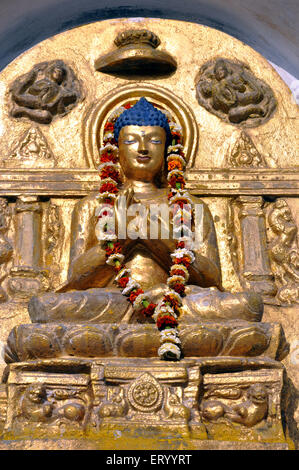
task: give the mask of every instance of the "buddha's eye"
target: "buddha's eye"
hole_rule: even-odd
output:
[[[133,138],[131,139],[124,140],[124,144],[128,145],[136,143],[136,139],[135,141]]]
[[[162,141],[161,140],[157,138],[156,140],[156,138],[152,138],[151,141],[151,143],[156,144],[162,144]]]

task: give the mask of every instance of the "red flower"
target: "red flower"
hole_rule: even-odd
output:
[[[102,154],[100,158],[100,162],[103,163],[109,162],[116,163],[117,161],[117,157],[112,153],[107,153],[109,152]]]
[[[185,242],[183,241],[179,241],[181,242],[177,242],[176,245],[176,249],[181,249],[185,248]]]
[[[176,175],[178,174],[174,175],[170,178],[169,183],[171,187],[177,189],[177,185],[180,184],[180,189],[184,189],[185,185],[185,181],[183,176],[181,175]]]
[[[172,275],[174,275],[181,276],[185,278],[186,274],[183,270],[179,269],[175,269],[171,271]]]
[[[114,125],[111,121],[107,121],[104,127],[104,131],[112,131],[113,133],[114,129]]]
[[[130,109],[132,106],[132,104],[128,103],[124,105],[125,110],[126,109]]]
[[[102,184],[99,191],[101,192],[99,193],[109,192],[115,194],[119,191],[118,190],[117,186],[110,182],[108,182],[103,184]]]
[[[174,264],[183,264],[187,269],[190,266],[191,262],[188,256],[184,256],[181,258],[175,258],[174,260]]]
[[[129,297],[129,301],[132,303],[134,302],[138,295],[142,294],[143,293],[145,292],[141,289],[136,289],[136,290],[134,289],[131,293]]]
[[[171,315],[165,315],[157,318],[157,327],[160,331],[166,328],[167,327],[176,327],[178,324],[177,320]]]
[[[183,170],[183,168],[182,163],[178,160],[172,160],[168,162],[168,171],[171,171],[175,169]]]
[[[147,306],[149,307],[144,308],[141,310],[141,314],[147,317],[149,317],[153,315],[156,307],[157,305],[158,304],[151,303]]]
[[[105,248],[107,259],[111,254],[120,253],[122,251],[120,243],[116,242],[115,244],[114,242],[112,249],[111,247],[107,247]]]
[[[110,197],[106,197],[106,199],[105,197],[103,201],[106,205],[107,204],[111,206],[114,206],[114,200],[109,198]]]
[[[179,294],[182,296],[186,295],[185,294],[185,286],[182,284],[178,282],[173,286],[173,290],[174,290]]]
[[[119,285],[121,288],[125,288],[127,284],[129,281],[129,277],[125,276],[121,278],[117,281]]]
[[[118,170],[110,166],[105,166],[101,171],[100,176],[103,180],[105,178],[109,178],[109,177],[114,180],[118,183],[120,179]]]
[[[177,300],[176,299],[169,295],[165,295],[163,301],[164,299],[165,304],[169,303],[172,307],[176,313],[179,313],[179,304]]]

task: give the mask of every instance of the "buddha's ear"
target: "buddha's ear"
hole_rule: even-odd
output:
[[[167,187],[167,171],[166,156],[163,161],[163,165],[161,170],[158,175],[157,174],[154,180],[157,187]]]

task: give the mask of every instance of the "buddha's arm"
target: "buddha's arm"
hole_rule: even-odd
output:
[[[216,235],[213,219],[208,207],[199,199],[193,197],[193,203],[201,206],[202,210],[202,223],[197,224],[196,230],[201,231],[195,239],[193,250],[195,256],[195,260],[189,268],[190,277],[188,283],[206,287],[210,287],[214,286],[222,290],[221,275],[221,270]],[[163,267],[169,269],[171,262],[170,254],[175,250],[175,241],[172,239],[162,239],[152,240],[149,238],[141,241],[148,249],[151,253],[153,258]],[[172,229],[170,228],[170,234]]]
[[[70,260],[68,275],[68,281],[57,290],[61,292],[73,289],[84,289],[92,287],[101,287],[106,285],[113,275],[113,268],[106,264],[105,251],[102,249],[95,236],[95,226],[96,220],[94,214],[95,209],[98,204],[94,197],[88,197],[77,203],[73,211],[71,227],[71,237]]]
[[[212,216],[207,206],[203,202],[196,198],[193,198],[195,204],[202,204],[202,220],[200,217],[195,229],[197,232],[193,250],[195,257],[195,262],[191,265],[189,270],[192,277],[198,278],[198,284],[203,287],[208,287],[215,286],[222,290],[221,274],[221,270],[218,249],[216,234]]]

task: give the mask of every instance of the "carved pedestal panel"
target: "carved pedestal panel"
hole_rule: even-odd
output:
[[[80,360],[75,359],[32,361],[11,365],[7,373],[7,411],[3,439],[50,438],[80,438],[93,443],[102,449],[113,448],[113,436],[118,438],[118,448],[128,448],[125,439],[140,438],[145,446],[164,444],[165,449],[173,439],[190,449],[201,448],[204,441],[218,442],[220,448],[223,441],[247,442],[251,445],[262,443],[270,448],[287,449],[288,445],[282,428],[280,407],[283,369],[278,362],[267,359],[227,359],[204,358],[182,361],[178,364],[164,363],[156,359]]]

